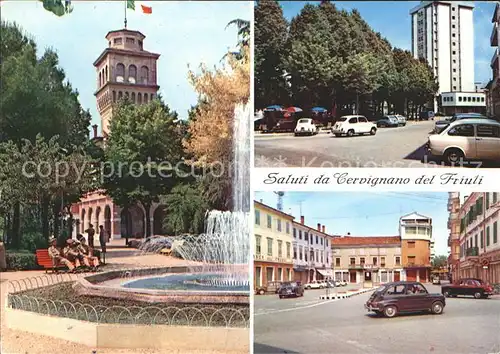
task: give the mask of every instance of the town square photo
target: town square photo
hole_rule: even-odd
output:
[[[254,353],[443,353],[496,353],[500,352],[500,243],[500,192],[449,193],[437,192],[277,192],[256,192],[254,198],[254,263],[253,271],[254,305]]]
[[[250,100],[252,7],[251,2],[183,1],[77,1],[46,0],[40,1],[1,1],[0,72],[0,227],[1,353],[150,354],[180,353],[247,354],[250,350],[250,175],[252,108]]]
[[[500,7],[497,1],[288,1],[260,0],[255,2],[255,39],[254,74],[255,97],[254,124],[255,167],[421,167],[500,167],[500,155],[499,36]]]

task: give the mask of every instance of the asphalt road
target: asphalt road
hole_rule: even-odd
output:
[[[448,298],[443,315],[420,314],[402,315],[393,318],[375,317],[364,309],[363,305],[370,296],[371,292],[354,296],[347,299],[324,301],[318,299],[320,294],[324,294],[326,290],[312,290],[306,292],[304,297],[279,300],[277,296],[255,296],[254,339],[254,354],[275,353],[301,353],[305,354],[326,353],[385,353],[449,353],[460,354],[485,353],[500,353],[500,296],[495,296],[489,299],[457,298]],[[440,286],[425,285],[430,292],[440,292]]]
[[[425,147],[429,134],[435,127],[435,121],[422,121],[420,122],[409,122],[405,127],[389,128],[379,128],[376,135],[372,136],[368,135],[350,137],[337,137],[326,132],[322,132],[314,136],[304,136],[296,137],[291,134],[255,134],[255,167],[421,167],[442,167],[442,164],[426,155]],[[484,167],[500,167],[495,165],[485,164]],[[477,167],[476,163],[467,167]]]

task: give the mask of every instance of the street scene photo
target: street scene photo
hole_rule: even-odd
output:
[[[252,7],[250,2],[118,1],[42,1],[1,1],[0,72],[0,270],[1,352],[8,354],[70,353],[79,354],[164,354],[173,353],[248,354],[251,348],[250,333],[250,175],[252,108],[250,100]]]
[[[281,353],[449,353],[460,354],[481,353],[488,354],[500,352],[500,200],[500,192],[459,193],[389,192],[256,192],[254,198],[254,354]]]
[[[500,97],[498,93],[500,10],[497,2],[475,1],[323,1],[319,2],[260,0],[255,2],[255,77],[254,144],[255,167],[500,167]]]

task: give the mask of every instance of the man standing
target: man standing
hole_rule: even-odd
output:
[[[89,228],[85,231],[87,233],[88,237],[88,243],[89,247],[94,248],[94,241],[95,229],[94,229],[92,224],[89,224]]]
[[[102,263],[105,264],[106,245],[107,236],[106,231],[105,229],[104,231],[103,225],[100,225],[99,228],[99,239],[101,250],[102,259]]]

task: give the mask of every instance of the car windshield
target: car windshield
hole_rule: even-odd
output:
[[[310,120],[308,119],[301,119],[297,122],[300,124],[306,124],[310,122]]]

